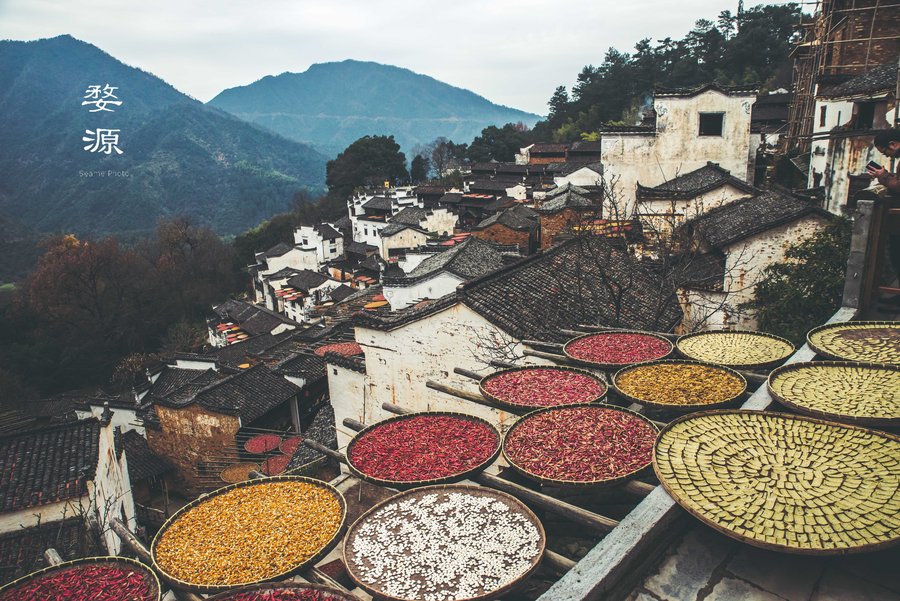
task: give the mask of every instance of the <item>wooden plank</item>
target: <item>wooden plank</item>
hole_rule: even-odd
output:
[[[532,350],[533,349],[523,349],[523,355],[532,356],[551,360],[559,364],[576,366],[577,364],[564,355],[560,354],[550,353]]]
[[[557,574],[561,576],[571,570],[577,563],[563,556],[548,549],[546,549],[543,557],[542,564]]]
[[[426,382],[426,387],[465,400],[494,409],[511,413],[516,413],[484,397],[480,394],[471,393],[430,380]]]
[[[453,371],[455,373],[479,382],[484,376],[472,371],[463,368],[455,367]]]

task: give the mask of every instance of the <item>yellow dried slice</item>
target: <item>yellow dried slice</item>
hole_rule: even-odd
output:
[[[788,358],[794,351],[794,346],[787,340],[764,333],[740,331],[724,331],[720,332],[704,332],[681,337],[677,343],[677,348],[682,355],[692,359],[738,368],[751,368],[776,364]]]
[[[850,322],[821,326],[810,331],[807,337],[810,347],[818,353],[829,358],[845,360],[900,365],[900,322],[872,321],[864,322]]]
[[[655,447],[654,468],[663,486],[682,507],[715,529],[753,546],[803,554],[838,554],[868,551],[900,543],[900,437],[872,430],[795,415],[765,412],[727,410],[698,413],[673,421],[661,433]]]

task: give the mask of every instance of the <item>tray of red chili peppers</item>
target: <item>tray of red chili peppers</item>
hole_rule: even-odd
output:
[[[566,367],[548,366],[530,366],[500,370],[481,379],[479,387],[483,396],[513,410],[530,410],[543,407],[571,404],[594,403],[602,400],[607,391],[607,384],[596,375],[584,370]]]
[[[348,467],[354,475],[369,482],[402,490],[419,486],[458,482],[490,465],[500,453],[501,436],[496,428],[486,420],[474,416],[452,412],[420,412],[390,418],[362,430],[352,439],[347,448]]]
[[[591,486],[612,485],[636,476],[652,464],[653,447],[658,433],[657,427],[647,418],[635,412],[609,405],[568,405],[537,410],[522,417],[506,432],[503,443],[503,454],[513,469],[528,478],[544,484],[560,486]]]
[[[580,364],[602,369],[616,369],[636,363],[666,358],[673,352],[674,346],[666,337],[640,331],[612,331],[587,334],[574,338],[565,343],[563,351],[566,356]]]
[[[286,582],[276,584],[268,583],[258,584],[223,593],[207,598],[207,601],[355,601],[354,598],[346,596],[339,590],[322,585],[307,583],[296,583]]]
[[[149,567],[137,561],[121,557],[90,557],[62,563],[34,572],[0,587],[0,600],[5,601],[159,601],[161,592],[159,580]]]

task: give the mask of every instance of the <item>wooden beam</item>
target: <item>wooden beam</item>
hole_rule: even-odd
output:
[[[554,552],[549,549],[545,549],[542,564],[558,575],[562,576],[570,570],[576,565],[576,562],[569,559],[559,554]]]
[[[617,328],[595,325],[579,324],[578,328],[582,329],[588,332],[606,332],[629,331],[635,331],[624,328]],[[669,332],[643,331],[646,333],[664,337],[670,340],[676,340],[679,336],[679,335]]]
[[[480,394],[475,394],[436,382],[430,380],[426,382],[426,387],[471,402],[494,409],[516,414],[508,409],[484,397]]]
[[[522,344],[533,347],[542,347],[561,350],[564,345],[560,343],[556,343],[548,342],[533,340],[522,340]]]
[[[527,348],[522,350],[524,355],[525,355],[548,359],[560,364],[567,365],[578,365],[566,356],[561,354],[550,353],[532,350]]]
[[[472,371],[462,368],[457,367],[453,369],[454,373],[455,373],[479,382],[484,376]]]
[[[329,448],[314,440],[306,438],[301,442],[306,446],[327,456],[330,458],[342,463],[346,463],[346,457],[341,453],[335,450]]]

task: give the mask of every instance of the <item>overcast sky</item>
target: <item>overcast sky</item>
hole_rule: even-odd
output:
[[[628,52],[640,38],[682,37],[699,17],[714,20],[722,9],[736,12],[737,0],[451,0],[441,1],[357,0],[17,0],[0,0],[0,39],[27,40],[68,34],[93,44],[127,64],[150,71],[191,96],[206,102],[223,89],[253,82],[264,75],[305,71],[311,64],[348,59],[368,60],[404,67],[471,90],[491,101],[544,115],[546,104],[557,85],[571,86],[584,64],[600,64],[609,46]]]

